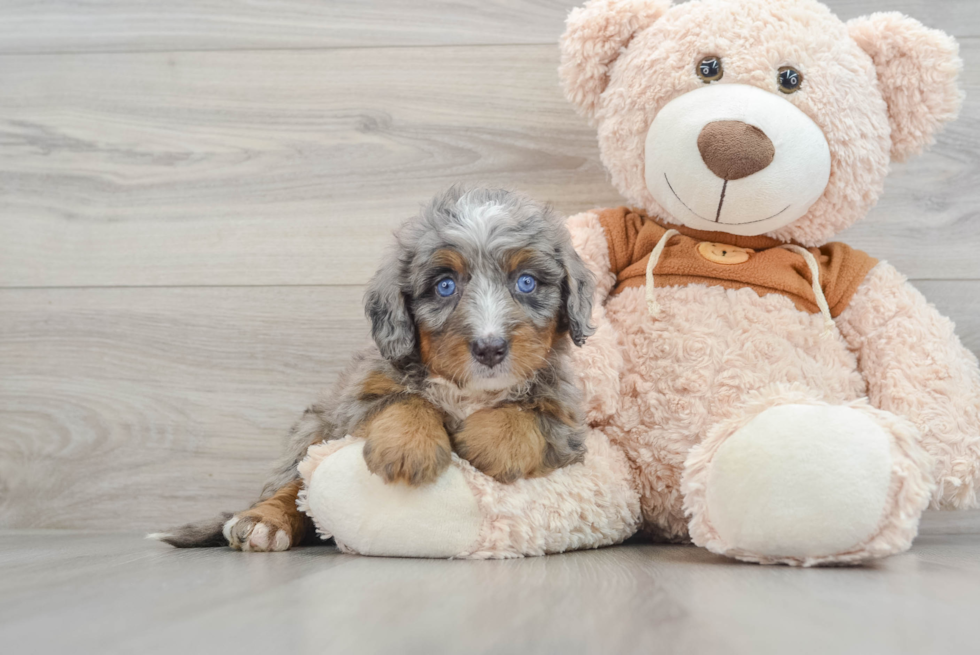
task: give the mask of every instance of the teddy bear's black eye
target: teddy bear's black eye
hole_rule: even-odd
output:
[[[803,80],[803,75],[793,67],[785,66],[778,69],[777,79],[780,91],[786,94],[795,93],[800,87]]]
[[[696,70],[697,74],[706,84],[721,79],[723,75],[723,69],[721,61],[717,56],[706,56],[697,65]]]

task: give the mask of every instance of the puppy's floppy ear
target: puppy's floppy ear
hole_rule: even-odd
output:
[[[594,117],[597,103],[608,82],[609,69],[635,34],[647,28],[671,6],[671,0],[591,0],[582,7],[572,10],[567,19],[565,32],[561,39],[561,61],[559,73],[567,98],[581,114],[590,118]]]
[[[564,318],[572,340],[578,346],[582,346],[587,338],[595,332],[595,328],[590,324],[595,288],[595,279],[573,247],[570,240],[565,241],[559,254],[565,270],[565,280],[562,288],[564,307]]]
[[[404,360],[414,355],[417,345],[415,325],[409,310],[406,295],[401,285],[405,278],[402,274],[402,264],[397,252],[391,252],[370,281],[364,297],[365,313],[371,324],[372,336],[384,359],[395,362]]]
[[[963,96],[955,81],[962,65],[956,40],[940,31],[927,28],[917,21],[898,12],[888,12],[852,19],[847,24],[849,34],[873,60],[880,90],[887,105],[892,139],[891,158],[895,161],[903,161],[934,142],[934,135],[944,122],[956,118]]]

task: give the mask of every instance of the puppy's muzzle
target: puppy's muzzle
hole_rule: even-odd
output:
[[[479,363],[491,368],[503,361],[507,355],[509,348],[509,344],[505,339],[498,337],[491,337],[473,340],[470,344],[470,350],[473,357]]]

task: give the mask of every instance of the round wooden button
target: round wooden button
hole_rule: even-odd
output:
[[[713,263],[724,265],[731,265],[740,264],[748,261],[753,250],[729,245],[711,242],[702,242],[697,245],[697,252],[705,259]]]

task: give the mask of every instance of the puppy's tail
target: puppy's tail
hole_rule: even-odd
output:
[[[223,526],[234,514],[226,512],[213,519],[188,524],[163,532],[147,534],[145,538],[158,540],[179,548],[223,547],[228,545],[228,541],[223,532]]]

